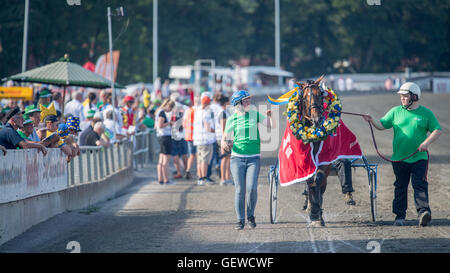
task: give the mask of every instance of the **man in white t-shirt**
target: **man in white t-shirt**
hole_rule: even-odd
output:
[[[81,123],[85,120],[84,109],[83,104],[82,106],[83,95],[81,91],[77,91],[73,96],[71,101],[66,104],[65,109],[65,115],[71,114],[74,116],[79,118]]]
[[[201,106],[196,109],[194,117],[193,143],[197,148],[197,174],[199,178],[198,185],[203,185],[206,183],[210,184],[214,184],[213,182],[207,180],[207,172],[209,163],[211,162],[213,150],[213,143],[216,142],[214,131],[214,123],[213,114],[209,106],[211,101],[210,97],[206,94],[202,94],[201,99]]]

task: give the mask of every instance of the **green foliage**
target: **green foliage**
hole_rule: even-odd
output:
[[[293,71],[299,78],[337,71],[332,65],[338,60],[347,59],[351,60],[351,72],[389,72],[403,70],[406,65],[415,70],[449,70],[450,49],[449,42],[450,31],[449,24],[450,0],[399,0],[393,1],[381,0],[381,6],[369,6],[365,0],[280,0],[281,20],[281,62],[285,69]],[[53,62],[68,53],[73,61],[83,65],[89,58],[94,64],[98,57],[108,51],[108,32],[106,10],[108,6],[115,7],[124,6],[128,17],[113,17],[113,31],[114,49],[121,52],[118,74],[118,82],[125,84],[141,81],[150,82],[152,78],[152,48],[153,0],[81,0],[81,6],[70,6],[64,1],[41,0],[30,2],[28,56],[27,69]],[[159,76],[166,78],[171,65],[193,64],[196,59],[213,57],[218,65],[226,66],[233,60],[249,58],[251,65],[274,65],[274,0],[159,0],[158,30]],[[0,12],[0,79],[20,72],[22,59],[24,0],[3,0]],[[321,47],[322,55],[316,56],[315,47]]]

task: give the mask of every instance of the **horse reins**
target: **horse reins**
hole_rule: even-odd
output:
[[[392,160],[385,157],[379,152],[374,134],[373,128],[371,123],[368,121],[367,121],[369,125],[371,132],[373,143],[377,153],[381,158],[387,161],[395,163],[402,162],[416,154],[416,153],[419,152],[418,148],[415,152],[408,156],[402,159],[398,160]],[[342,114],[352,115],[356,116],[360,116],[363,117],[367,115],[357,113],[347,112],[341,111]],[[425,178],[427,181],[427,176],[429,160],[429,153],[430,152],[426,151],[428,157],[426,170],[425,174]]]

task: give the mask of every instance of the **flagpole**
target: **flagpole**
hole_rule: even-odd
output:
[[[153,0],[153,83],[154,85],[158,74],[158,23],[158,0]]]
[[[107,9],[108,22],[109,42],[110,63],[111,73],[111,88],[112,94],[113,114],[113,120],[116,121],[115,114],[116,110],[116,96],[114,86],[114,68],[112,42],[112,35],[111,16],[111,9],[109,6]]]
[[[275,59],[276,67],[277,69],[281,69],[280,62],[280,5],[279,0],[275,0]],[[282,79],[279,75],[278,80],[278,84],[282,86]]]

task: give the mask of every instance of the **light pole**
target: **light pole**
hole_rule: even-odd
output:
[[[154,85],[158,75],[158,24],[158,0],[153,0],[153,83]]]
[[[28,32],[28,27],[29,7],[29,0],[25,0],[25,6],[24,25],[23,45],[22,64],[22,72],[25,72],[26,70],[27,58],[27,52]]]
[[[108,23],[109,43],[110,63],[111,73],[110,71],[111,79],[112,100],[113,108],[113,119],[115,122],[115,113],[116,101],[115,86],[114,71],[113,52],[112,33],[111,16],[124,16],[124,14],[123,7],[118,8],[114,14],[111,13],[111,7],[108,7],[107,10]]]
[[[280,9],[279,0],[275,0],[275,64],[277,69],[281,69],[280,62]],[[282,86],[282,77],[278,76],[278,84]]]

